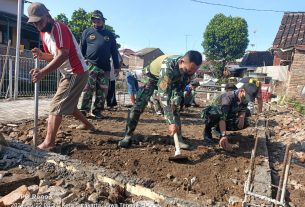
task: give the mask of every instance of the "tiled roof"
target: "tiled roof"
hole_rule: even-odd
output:
[[[253,51],[245,54],[243,58],[241,64],[240,62],[240,67],[251,67],[249,66],[255,67],[268,66],[272,66],[273,64],[273,55],[268,51]]]
[[[135,53],[133,50],[126,48],[122,49],[119,49],[120,54],[123,55],[127,55],[128,56]]]
[[[143,56],[149,53],[158,49],[159,48],[145,48],[143,49],[142,49],[136,52],[135,55],[139,56]]]
[[[285,12],[282,21],[277,34],[273,43],[273,48],[284,48],[282,49],[294,47],[300,45],[305,45],[305,12]]]

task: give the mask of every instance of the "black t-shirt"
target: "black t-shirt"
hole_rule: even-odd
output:
[[[239,102],[238,97],[238,90],[233,90],[235,91],[229,91],[220,95],[217,100],[217,105],[221,107],[221,112],[222,110],[223,115],[222,119],[225,120],[231,115],[234,116],[238,113],[241,112],[245,112],[247,108],[247,102],[241,103]]]
[[[243,78],[238,82],[243,83],[244,83],[244,87],[246,92],[249,96],[251,100],[252,101],[256,100],[255,99],[258,95],[258,93],[260,89],[260,83],[257,79],[249,77],[245,77]]]
[[[118,52],[115,38],[112,32],[108,31],[109,30],[101,29],[89,28],[85,30],[84,30],[82,34],[81,41],[81,45],[80,43],[82,53],[86,60],[87,60],[94,65],[104,70],[105,71],[110,71],[111,69],[110,61],[110,57],[112,57],[115,70],[120,68],[118,57]]]

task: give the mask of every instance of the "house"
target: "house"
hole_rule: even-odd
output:
[[[11,40],[11,47],[16,47],[17,31],[17,16],[18,4],[18,0],[0,0],[0,6],[1,4],[0,11],[0,54],[5,54],[6,48],[9,40]],[[21,26],[21,35],[20,42],[21,46],[25,49],[30,49],[39,46],[39,33],[35,27],[27,23],[28,18],[23,13],[21,20],[22,21]],[[13,55],[16,53],[12,49],[9,54]],[[22,6],[24,8],[24,2]]]
[[[123,61],[123,65],[127,67],[129,67],[129,63],[130,55],[134,54],[135,52],[133,50],[126,48],[122,49],[120,49],[119,52],[121,54]]]
[[[269,51],[249,51],[244,55],[240,64],[238,65],[243,68],[254,69],[258,67],[267,66],[272,66],[273,64],[273,56],[271,52]]]
[[[305,41],[304,37],[305,33],[305,12],[286,12],[283,17],[278,31],[273,43],[272,50],[274,57],[273,61],[274,65],[288,65],[288,76],[286,86],[286,91],[285,95],[290,98],[293,98],[304,101],[304,97],[301,97],[300,94],[303,89],[305,85],[305,75],[304,77],[305,69]]]
[[[160,56],[164,54],[159,48],[145,48],[143,49],[138,51],[130,55],[129,60],[129,68],[134,69],[139,69],[143,68],[149,64],[155,59]]]

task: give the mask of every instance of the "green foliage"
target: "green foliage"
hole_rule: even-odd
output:
[[[68,24],[77,41],[78,41],[81,39],[81,35],[84,30],[92,25],[91,22],[91,13],[87,13],[84,9],[80,8],[77,10],[76,10],[72,13],[71,20]]]
[[[217,85],[226,84],[228,83],[228,79],[225,77],[220,77],[216,83]]]
[[[208,65],[201,65],[200,70],[207,71],[210,69]]]
[[[303,103],[301,103],[294,99],[289,99],[288,102],[288,104],[294,108],[295,110],[304,115],[305,115],[305,104]]]
[[[68,19],[64,13],[61,13],[55,17],[55,20],[61,21],[68,25],[70,29],[74,35],[77,41],[80,41],[82,33],[84,30],[92,26],[91,19],[92,12],[87,13],[84,9],[80,8],[77,10],[76,10],[72,13],[71,20]],[[115,33],[115,31],[112,26],[108,25],[105,25],[105,28],[110,31],[114,33],[115,39],[120,38],[120,36]],[[118,45],[118,48],[120,48],[120,44],[116,44]]]
[[[223,76],[223,66],[224,68],[223,62],[219,61],[211,61],[212,67],[214,73],[217,78],[222,78]]]
[[[207,59],[208,60],[212,60],[216,62],[221,65],[221,72],[223,71],[224,67],[228,61],[232,61],[236,59],[241,58],[244,54],[249,42],[248,37],[248,28],[247,23],[244,18],[238,17],[226,16],[223,14],[217,14],[212,18],[207,27],[203,35],[204,39],[202,45],[204,49],[204,53]]]
[[[69,21],[65,14],[63,13],[61,13],[54,18],[54,19],[58,21],[60,21],[66,24],[68,24],[68,20]]]

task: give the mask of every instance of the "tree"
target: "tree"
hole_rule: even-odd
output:
[[[80,41],[82,33],[85,29],[90,27],[92,26],[91,19],[92,12],[87,13],[84,9],[80,8],[77,10],[76,10],[72,13],[71,20],[70,22],[64,13],[61,13],[55,17],[56,20],[61,21],[68,25],[70,29],[75,37],[77,41]],[[110,31],[113,32],[116,39],[120,37],[120,36],[115,33],[115,31],[112,26],[108,25],[105,25],[105,28]],[[118,48],[120,48],[120,44],[117,43]]]
[[[69,21],[68,25],[75,37],[77,41],[80,41],[82,32],[87,28],[91,26],[91,20],[90,22],[91,14],[92,13],[87,13],[84,9],[80,8],[77,10],[76,10],[72,13],[71,20],[72,21]]]
[[[207,27],[203,35],[205,40],[201,43],[204,49],[204,53],[207,59],[207,60],[214,61],[218,64],[214,65],[220,70],[221,75],[227,62],[237,59],[242,57],[247,47],[249,42],[248,37],[248,28],[247,23],[244,18],[239,17],[235,17],[229,16],[227,17],[223,14],[217,14],[212,18]]]
[[[67,25],[69,20],[68,19],[64,13],[61,13],[55,17],[55,20],[60,21],[66,24]]]

